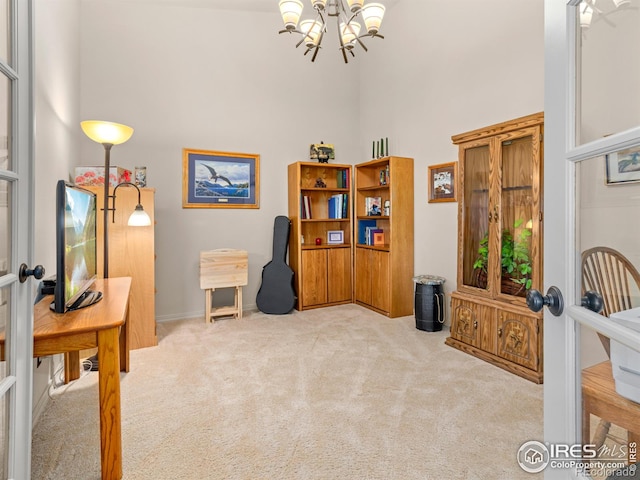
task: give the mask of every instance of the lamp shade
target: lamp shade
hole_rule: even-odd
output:
[[[385,9],[384,5],[377,3],[371,3],[366,5],[362,9],[362,14],[367,30],[370,34],[374,34],[378,32],[382,22],[383,16],[384,18]]]
[[[115,145],[123,143],[129,140],[133,133],[133,128],[122,124],[104,121],[89,120],[81,122],[81,127],[84,133],[92,140],[99,143]]]
[[[593,13],[593,8],[589,5],[585,4],[580,6],[580,24],[582,28],[589,28],[592,19]]]
[[[353,21],[348,24],[342,23],[340,25],[340,30],[342,38],[343,44],[348,48],[354,48],[356,38],[359,34],[361,26],[358,22]]]
[[[296,28],[302,12],[303,6],[302,2],[299,0],[280,0],[279,5],[280,10],[283,21],[287,30],[295,30]]]
[[[321,23],[315,20],[305,20],[300,23],[300,30],[305,36],[305,45],[310,48],[317,46],[322,26]]]
[[[347,0],[348,5],[352,13],[353,12],[354,13],[360,10],[363,6],[364,0]]]
[[[328,0],[312,0],[312,7],[318,10],[324,10],[326,5],[326,1]]]
[[[147,226],[151,225],[151,220],[148,214],[144,210],[141,204],[138,204],[128,220],[128,226]]]

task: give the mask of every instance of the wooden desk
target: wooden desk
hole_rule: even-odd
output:
[[[103,480],[120,480],[122,476],[122,453],[120,403],[120,371],[129,371],[129,339],[127,318],[131,283],[130,276],[97,280],[94,289],[104,292],[101,301],[89,307],[59,315],[50,309],[50,304],[53,300],[53,296],[47,296],[36,305],[34,311],[34,357],[39,357],[63,353],[76,352],[71,357],[77,358],[80,350],[98,347],[101,454],[101,471]],[[0,356],[4,361],[4,331],[0,336]]]
[[[616,392],[611,363],[609,360],[587,368],[582,371],[582,389],[583,419],[582,423],[583,435],[583,443],[591,443],[590,428],[590,414],[594,414],[604,420],[617,425],[627,430],[628,442],[640,442],[640,404],[636,403],[621,396]],[[629,463],[636,463],[636,458],[629,458]]]

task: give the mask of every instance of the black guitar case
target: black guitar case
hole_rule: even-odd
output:
[[[283,216],[276,216],[274,224],[273,253],[272,260],[263,267],[261,286],[257,294],[256,303],[259,310],[268,314],[286,314],[292,311],[296,301],[296,297],[293,285],[294,271],[286,264],[286,257],[289,239],[290,225],[289,217]]]

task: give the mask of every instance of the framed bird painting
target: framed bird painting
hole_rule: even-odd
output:
[[[183,208],[259,208],[259,154],[234,153],[191,149],[183,148]]]

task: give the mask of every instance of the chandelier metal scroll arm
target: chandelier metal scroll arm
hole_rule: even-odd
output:
[[[317,55],[320,49],[320,46],[322,42],[323,37],[325,30],[324,26],[323,28],[320,32],[317,45],[315,46],[315,50],[313,55],[311,61],[314,62]]]
[[[336,14],[336,24],[338,32],[338,36],[340,44],[340,49],[343,55],[344,61],[346,63],[348,63],[348,58],[346,54],[346,48],[343,41],[342,34],[340,27],[340,16]],[[348,24],[347,26],[350,28]]]

